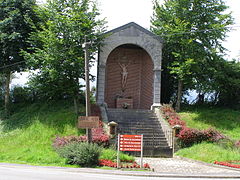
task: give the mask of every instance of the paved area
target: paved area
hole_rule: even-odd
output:
[[[48,179],[51,180],[56,179],[56,174],[60,175],[62,177],[57,179],[68,179],[72,176],[77,179],[85,173],[91,179],[93,174],[94,178],[96,178],[95,173],[98,176],[105,177],[101,175],[108,175],[127,176],[120,179],[135,179],[129,177],[131,176],[146,177],[143,179],[148,179],[157,177],[158,179],[164,178],[185,179],[183,178],[192,179],[200,178],[209,179],[240,179],[240,171],[235,171],[230,169],[226,169],[219,167],[215,167],[196,162],[191,162],[187,160],[183,160],[174,158],[170,159],[158,158],[145,158],[144,161],[149,163],[155,168],[155,172],[149,171],[139,171],[113,170],[107,170],[92,168],[78,168],[56,167],[47,167],[18,164],[0,163],[0,180],[14,180],[16,179],[23,180],[27,179],[32,180]],[[111,179],[115,180],[118,178],[113,176],[110,178],[102,178],[105,179]],[[42,174],[46,174],[48,171],[48,176],[45,178],[43,178]],[[5,175],[5,178],[2,176]]]
[[[209,175],[220,174],[229,175],[236,174],[240,175],[240,171],[238,169],[221,167],[222,166],[207,164],[209,163],[204,163],[192,160],[184,159],[178,158],[180,157],[177,157],[173,158],[144,158],[142,162],[147,163],[149,164],[151,168],[154,168],[154,172],[157,173],[162,173],[181,174],[187,174],[192,175],[203,174],[207,175],[208,173]],[[140,163],[140,158],[137,158],[137,162]]]
[[[124,172],[120,170],[104,170],[100,170],[96,171],[96,169],[84,168],[85,169],[79,168],[81,169],[75,168],[76,169],[68,168],[62,168],[46,167],[28,166],[24,166],[5,164],[5,165],[0,163],[0,179],[3,180],[65,180],[69,179],[74,180],[82,180],[80,179],[89,180],[125,180],[123,179],[132,180],[189,180],[201,179],[208,180],[220,180],[228,178],[233,179],[239,178],[237,177],[209,177],[202,177],[176,176],[164,174],[149,173],[137,172],[138,171],[130,172]]]

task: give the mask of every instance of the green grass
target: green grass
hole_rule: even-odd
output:
[[[100,155],[100,158],[98,159],[105,159],[115,161],[117,160],[117,151],[110,148],[108,149],[103,149]],[[125,154],[122,152],[120,152],[119,156],[120,160],[131,161],[129,160],[133,161],[135,160],[133,156],[128,156],[130,155]]]
[[[188,107],[183,110],[180,114],[181,119],[185,121],[186,122],[188,127],[199,129],[206,129],[211,127],[216,129],[224,134],[229,137],[236,140],[240,138],[240,111],[229,109],[220,108],[206,107]]]
[[[73,112],[74,112],[73,107],[66,102],[62,101],[62,102],[48,104],[48,103],[41,104],[23,105],[19,105],[14,107],[14,113],[9,119],[1,120],[0,123],[0,162],[19,163],[26,163],[35,165],[56,166],[66,166],[63,158],[59,157],[52,147],[52,141],[57,135],[61,136],[72,135],[79,135],[83,133],[76,128],[76,117]]]
[[[201,107],[192,106],[185,108],[179,113],[181,118],[181,119],[185,121],[188,127],[199,129],[205,129],[212,128],[216,129],[228,137],[233,140],[240,140],[240,111],[223,108],[209,107]],[[240,150],[236,148],[229,146],[224,147],[222,143],[208,143],[204,142],[200,144],[196,144],[191,147],[182,149],[177,152],[176,155],[206,162],[212,163],[215,161],[221,161],[240,160]]]
[[[240,151],[236,149],[227,149],[223,148],[216,144],[212,143],[202,142],[204,143],[194,145],[191,147],[182,149],[177,152],[176,155],[188,158],[202,161],[210,163],[212,163],[215,161],[222,161],[239,160],[240,158]]]

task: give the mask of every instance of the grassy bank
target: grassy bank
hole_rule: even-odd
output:
[[[77,130],[76,125],[76,119],[73,108],[69,103],[62,101],[64,102],[53,103],[49,104],[47,103],[41,104],[23,105],[17,105],[13,107],[14,113],[9,119],[1,120],[0,129],[0,162],[4,162],[25,163],[37,165],[50,165],[65,166],[65,160],[59,157],[53,149],[52,146],[52,141],[57,135],[61,136],[70,135],[79,135],[83,133]]]
[[[240,109],[239,111],[230,109],[209,107],[190,107],[183,109],[183,110],[180,114],[181,119],[182,119],[186,122],[188,127],[200,129],[206,129],[211,127],[214,128],[233,139],[240,139]]]
[[[211,163],[212,163],[215,161],[223,161],[240,160],[240,151],[236,149],[227,148],[229,149],[227,149],[220,146],[218,144],[203,142],[204,143],[194,145],[191,147],[182,149],[177,152],[176,155],[188,158],[206,162]]]
[[[203,129],[212,128],[216,129],[225,135],[234,140],[240,140],[240,111],[228,109],[212,107],[187,107],[180,113],[180,117],[186,122],[188,127],[199,129]],[[215,161],[219,161],[240,160],[240,150],[236,148],[219,146],[221,145],[214,143],[209,143],[203,142],[203,143],[195,145],[191,147],[182,149],[177,152],[176,155],[206,162],[212,163]]]

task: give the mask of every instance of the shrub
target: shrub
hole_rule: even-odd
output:
[[[33,95],[31,90],[27,87],[15,86],[11,91],[12,100],[15,104],[16,103],[31,102],[33,98]]]
[[[174,125],[179,125],[183,128],[186,127],[186,123],[182,120],[180,118],[178,115],[171,106],[167,105],[165,105],[161,107],[161,110],[163,114],[163,118],[167,120],[171,127],[176,126]]]
[[[109,147],[109,136],[106,134],[105,133],[102,127],[98,127],[100,128],[93,128],[92,131],[92,139],[93,143],[95,143],[101,146],[105,147]]]
[[[106,134],[105,133],[102,126],[102,121],[99,122],[101,123],[99,128],[93,128],[91,129],[92,133],[92,142],[104,147],[109,147],[109,141],[110,139],[108,135]],[[53,143],[53,147],[56,148],[62,147],[68,144],[77,142],[77,143],[81,142],[85,142],[87,141],[87,137],[85,135],[83,136],[67,136],[61,137],[57,136],[54,140]]]
[[[196,129],[188,128],[186,128],[186,127],[182,129],[178,135],[179,141],[180,141],[180,145],[183,147],[187,147],[191,146],[195,143],[199,143],[205,140],[206,140],[208,139],[204,136],[203,132]]]
[[[203,131],[206,137],[207,135],[208,137],[208,141],[211,142],[219,142],[220,140],[227,139],[227,137],[219,132],[220,131],[218,131],[214,129],[210,128],[208,129]]]
[[[55,149],[60,148],[64,146],[72,143],[76,143],[85,142],[87,141],[87,137],[85,136],[68,136],[60,137],[58,136],[54,139],[53,146]]]
[[[185,121],[181,120],[177,113],[176,113],[172,107],[168,105],[165,105],[161,107],[161,110],[163,114],[163,117],[167,120],[171,127],[175,126],[176,125],[180,125],[181,127],[180,133],[175,135],[177,136],[181,147],[188,147],[193,145],[195,143],[200,143],[203,141],[213,142],[217,142],[222,139],[224,139],[227,137],[217,131],[211,128],[206,130],[201,130],[190,128],[187,127]]]
[[[69,164],[79,165],[82,167],[93,167],[97,165],[98,165],[98,161],[101,149],[98,145],[90,143],[86,143],[82,142],[83,143],[72,143],[64,146],[58,149],[57,150],[60,156],[66,158],[66,163]]]
[[[227,138],[219,132],[215,130],[210,128],[211,129],[201,131],[201,130],[190,128],[184,127],[180,132],[177,137],[179,138],[180,144],[183,147],[187,147],[191,146],[195,143],[200,143],[203,141],[213,142],[217,142],[221,140],[222,139]]]

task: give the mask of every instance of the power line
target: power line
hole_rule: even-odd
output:
[[[228,26],[220,28],[205,29],[201,30],[195,30],[183,32],[175,33],[163,34],[159,36],[168,36],[177,35],[190,34],[200,32],[207,32],[223,29],[227,29],[240,28],[240,24],[238,27],[238,25],[236,26]]]
[[[10,67],[20,64],[24,63],[26,61],[19,61],[21,62],[12,63],[14,64],[7,65],[0,67],[0,69],[4,69]]]

